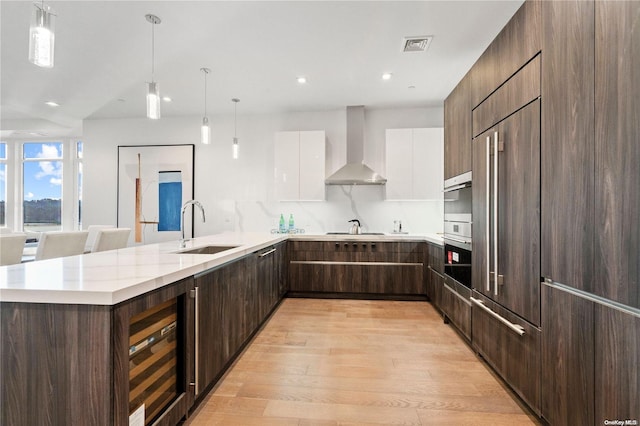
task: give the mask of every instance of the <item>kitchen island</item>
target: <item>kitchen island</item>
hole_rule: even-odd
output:
[[[14,425],[43,424],[129,424],[129,415],[145,404],[140,402],[152,394],[162,394],[169,405],[158,408],[156,402],[146,403],[146,424],[177,424],[204,396],[253,336],[287,291],[286,240],[410,242],[427,242],[424,236],[402,235],[346,236],[228,233],[192,239],[181,249],[176,241],[92,254],[0,267],[0,341],[1,423]],[[138,363],[134,358],[148,356],[148,365],[159,357],[150,347],[161,341],[169,340],[165,348],[173,348],[166,366],[166,380],[152,369],[144,369],[145,361]],[[147,320],[155,316],[162,327],[145,334]],[[172,388],[171,394],[144,383],[152,380]],[[201,248],[210,246],[217,248],[209,254]]]

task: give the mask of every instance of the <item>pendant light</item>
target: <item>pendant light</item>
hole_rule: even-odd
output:
[[[211,70],[207,68],[203,68],[199,69],[204,73],[204,115],[202,120],[201,133],[201,144],[210,144],[210,129],[209,120],[207,116],[207,74],[209,74]]]
[[[160,24],[162,19],[152,14],[148,14],[144,16],[148,22],[152,24],[152,38],[151,61],[151,76],[152,74],[151,82],[147,83],[147,117],[151,119],[160,119],[160,102],[159,87],[157,82],[155,82],[154,75],[154,59],[155,50],[154,52],[155,44],[155,25]]]
[[[54,66],[54,49],[55,35],[54,31],[55,17],[49,6],[45,6],[43,0],[41,5],[35,4],[34,5],[30,27],[29,46],[29,61],[40,67],[51,68]]]
[[[238,159],[239,155],[239,148],[237,134],[237,104],[240,100],[237,98],[233,98],[232,101],[235,105],[234,106],[234,132],[233,143],[232,147],[233,151],[232,150],[233,159]]]

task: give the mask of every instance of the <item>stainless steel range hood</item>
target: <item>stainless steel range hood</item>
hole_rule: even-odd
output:
[[[347,164],[339,169],[325,180],[325,184],[330,185],[381,185],[386,184],[387,180],[364,163],[364,106],[348,106],[346,110],[347,124]]]

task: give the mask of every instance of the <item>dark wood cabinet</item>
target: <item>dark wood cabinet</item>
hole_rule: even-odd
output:
[[[528,0],[522,5],[489,46],[474,65],[471,75],[471,104],[472,108],[478,105],[513,75],[541,50],[541,5],[544,1]]]
[[[470,340],[472,331],[471,326],[471,315],[472,307],[470,299],[471,294],[471,290],[450,278],[446,277],[442,285],[441,304],[442,311],[445,316],[445,322],[450,322],[455,326],[466,339]]]
[[[197,311],[195,315],[197,324],[196,360],[195,374],[198,378],[196,397],[204,392],[217,380],[280,300],[283,294],[283,279],[282,275],[286,244],[279,244],[264,249],[235,261],[197,275],[195,281]]]
[[[433,306],[442,312],[444,286],[445,278],[441,273],[432,268],[429,269],[428,294],[431,302]]]
[[[472,253],[473,267],[472,276],[473,288],[534,324],[540,325],[540,255],[539,251],[540,223],[540,101],[536,100],[499,123],[493,128],[474,139],[473,196],[473,248]],[[495,190],[495,160],[493,148],[497,142],[499,146],[497,194]],[[496,243],[499,269],[495,271]],[[497,196],[497,213],[494,209]],[[495,272],[500,276],[496,283]]]
[[[443,246],[429,243],[427,245],[427,251],[428,255],[425,275],[426,287],[426,295],[434,306],[440,309],[440,300],[436,300],[436,282],[437,278],[436,275],[442,275],[444,272],[444,251]]]
[[[225,294],[224,269],[220,268],[195,276],[195,288],[197,293],[195,297],[196,311],[194,322],[198,324],[194,339],[195,344],[194,368],[193,380],[196,397],[200,396],[203,392],[220,374],[229,355],[228,343],[225,344],[225,336],[223,310]]]
[[[126,381],[127,388],[114,398],[111,391],[115,373],[113,369],[112,306],[102,306],[22,303],[4,302],[0,306],[0,358],[2,379],[0,383],[0,424],[21,426],[55,424],[60,425],[111,425],[116,423],[114,418],[128,419],[128,380],[128,363],[126,370],[126,378],[119,377],[120,382]],[[114,413],[115,405],[123,405],[121,409]],[[126,424],[121,419],[118,424]]]
[[[428,246],[428,266],[438,272],[442,274],[444,273],[444,250],[442,245],[438,245],[429,243]]]
[[[258,295],[258,322],[260,323],[268,316],[284,294],[282,270],[286,248],[286,244],[280,244],[265,248],[255,254],[257,263]]]
[[[596,294],[632,307],[640,308],[640,227],[637,220],[640,215],[640,40],[640,2],[632,1],[609,2],[597,0],[595,4],[595,210],[595,256],[594,285]]]
[[[544,386],[541,410],[542,416],[552,425],[580,426],[584,425],[603,424],[603,422],[594,423],[594,397],[595,393],[594,382],[594,302],[549,285],[543,284],[542,289],[542,382]],[[600,388],[603,396],[614,388]],[[599,350],[607,351],[603,345]]]
[[[594,236],[594,19],[594,2],[582,0],[543,2],[543,25],[542,101],[541,184],[542,189],[541,242],[541,275],[563,284],[589,292],[593,292]]]
[[[445,100],[444,105],[444,179],[448,179],[471,170],[471,141],[472,137],[471,130],[471,85],[470,87],[471,78],[469,72],[459,83]]]
[[[483,357],[504,379],[509,385],[529,406],[535,413],[540,414],[541,385],[541,330],[489,299],[475,291],[472,296],[475,300],[472,312],[472,345]],[[505,324],[509,323],[521,329],[522,334]]]
[[[518,110],[539,97],[541,92],[540,79],[541,55],[536,55],[533,59],[524,66],[521,70],[508,80],[488,98],[475,108],[472,113],[473,137],[474,137],[485,131],[512,113]]]
[[[595,309],[595,424],[601,425],[606,424],[606,420],[634,420],[640,423],[640,313],[636,310],[619,309],[618,307],[596,304]]]
[[[291,293],[333,293],[356,294],[398,295],[412,295],[426,297],[425,276],[426,243],[418,242],[376,242],[356,239],[339,241],[294,241],[289,252],[289,288]]]

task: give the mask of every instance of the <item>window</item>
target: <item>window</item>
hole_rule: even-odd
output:
[[[26,141],[6,140],[0,142],[0,227],[7,227],[21,232],[34,233],[53,230],[66,230],[81,229],[81,208],[83,173],[83,142],[71,139],[52,141]]]
[[[6,226],[6,214],[5,216],[7,193],[7,184],[6,186],[7,178],[7,148],[6,143],[0,141],[0,227]]]
[[[33,232],[42,232],[62,229],[62,216],[63,162],[63,144],[59,142],[45,142],[43,143],[24,143],[23,148],[23,230]]]

